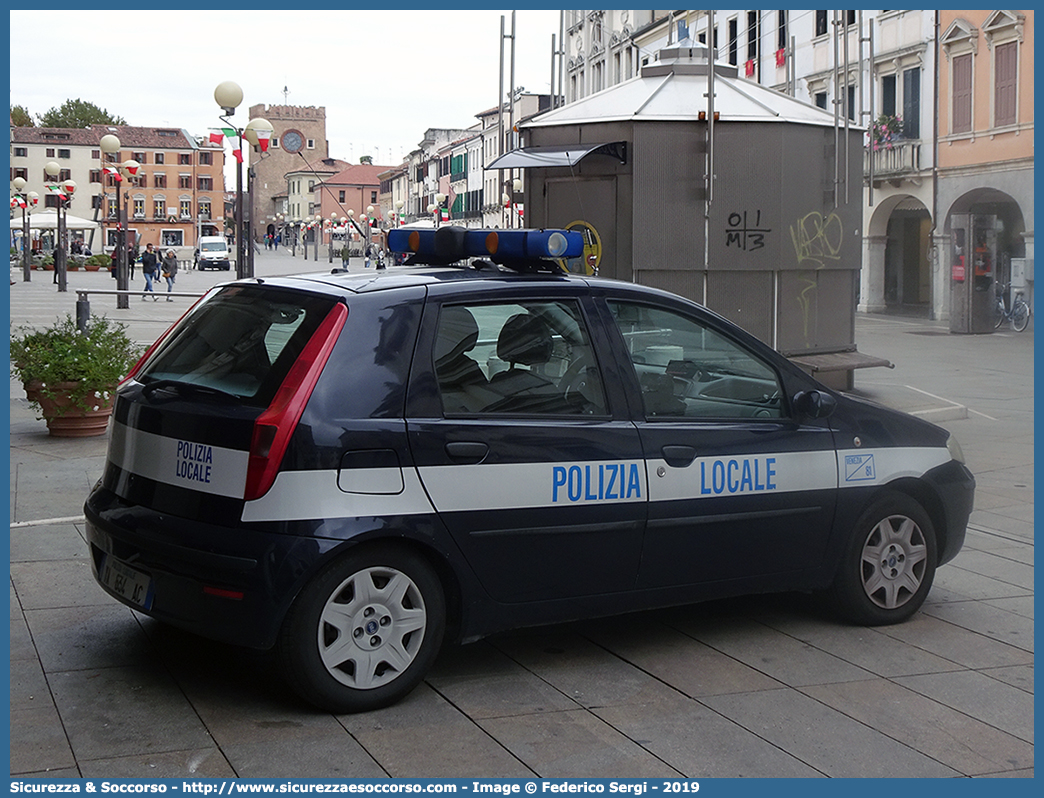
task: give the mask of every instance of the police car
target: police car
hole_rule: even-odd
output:
[[[407,265],[375,271],[242,280],[216,287],[153,345],[118,390],[104,475],[86,501],[87,534],[95,579],[111,596],[156,619],[220,641],[277,651],[289,682],[307,701],[336,712],[385,706],[409,692],[425,676],[444,640],[471,641],[501,630],[757,592],[822,591],[845,620],[886,625],[907,619],[925,600],[937,566],[952,560],[963,544],[975,485],[954,439],[936,425],[830,391],[740,328],[691,301],[644,286],[565,273],[559,263],[583,251],[578,233],[444,228],[391,232],[389,248],[410,254]]]

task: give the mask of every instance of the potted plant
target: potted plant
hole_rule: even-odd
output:
[[[869,144],[873,150],[877,151],[882,148],[893,149],[895,142],[902,138],[903,124],[901,117],[894,115],[881,114],[872,124],[871,129],[868,133],[870,139]]]
[[[112,258],[108,255],[104,253],[97,253],[87,258],[85,262],[85,268],[92,271],[101,270],[109,271],[112,263]]]
[[[129,338],[126,325],[103,316],[90,315],[86,333],[81,333],[70,314],[53,325],[42,330],[22,325],[12,332],[10,350],[12,376],[21,379],[30,403],[46,421],[50,435],[61,437],[79,437],[104,434],[114,402],[116,387],[140,357],[142,348]]]
[[[86,271],[98,271],[102,269],[108,270],[111,264],[111,258],[107,255],[103,253],[97,253],[86,258],[84,262],[84,267]]]

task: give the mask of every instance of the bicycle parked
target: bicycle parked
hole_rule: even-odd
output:
[[[1027,328],[1031,313],[1029,306],[1024,299],[1022,290],[1015,290],[1010,310],[1008,309],[1005,299],[1011,288],[1011,283],[1003,284],[997,282],[995,286],[996,292],[996,302],[994,308],[994,325],[997,329],[1006,321],[1010,322],[1013,329],[1020,332]]]

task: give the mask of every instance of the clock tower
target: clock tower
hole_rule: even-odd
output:
[[[285,197],[287,190],[284,174],[305,169],[309,163],[316,166],[324,159],[329,157],[325,118],[325,107],[280,105],[267,106],[259,104],[249,108],[249,118],[263,117],[273,124],[272,142],[263,157],[257,148],[252,148],[249,161],[254,171],[252,214],[254,236],[260,240],[264,236],[276,213],[282,209],[275,206],[275,197]]]

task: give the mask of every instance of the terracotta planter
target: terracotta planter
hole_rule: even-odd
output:
[[[40,380],[32,380],[27,382],[23,382],[23,387],[25,391],[27,398],[30,402],[36,401],[42,384]]]
[[[108,399],[96,398],[94,408],[86,411],[76,407],[68,396],[62,393],[75,387],[77,383],[58,383],[52,390],[56,395],[52,398],[40,392],[36,397],[51,436],[60,437],[85,437],[101,435],[105,433],[115,396],[115,388],[110,390]]]
[[[95,263],[96,264],[85,264],[84,267],[85,271],[91,272],[95,272],[100,271],[101,268],[100,265]]]

